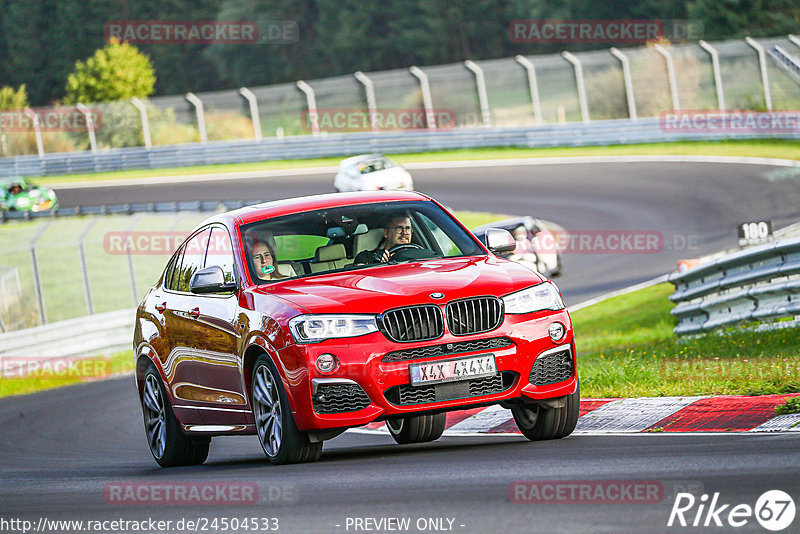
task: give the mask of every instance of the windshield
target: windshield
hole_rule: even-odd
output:
[[[361,174],[367,174],[378,171],[389,169],[395,166],[393,162],[387,158],[383,157],[379,157],[377,158],[363,161],[358,164],[358,168]]]
[[[247,263],[253,283],[260,284],[285,279],[375,266],[450,257],[480,255],[486,254],[473,236],[461,228],[452,217],[433,202],[418,201],[364,204],[307,212],[252,223],[241,229]]]

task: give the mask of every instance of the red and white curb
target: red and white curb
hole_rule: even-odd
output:
[[[702,432],[800,432],[800,414],[775,415],[775,407],[786,402],[787,398],[798,396],[800,393],[759,396],[705,396],[599,399],[582,399],[576,433]],[[520,434],[509,410],[496,405],[488,407],[448,413],[444,435],[459,436],[501,434]],[[383,422],[377,422],[349,431],[358,433],[389,434]]]

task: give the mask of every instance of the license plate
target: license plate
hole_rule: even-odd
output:
[[[412,385],[439,383],[466,380],[478,377],[491,376],[497,373],[495,358],[493,354],[484,355],[428,363],[410,364],[409,368]]]

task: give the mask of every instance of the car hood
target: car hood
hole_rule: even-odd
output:
[[[509,261],[493,257],[469,257],[465,258],[450,258],[392,265],[385,265],[286,281],[258,287],[255,291],[267,295],[274,295],[312,313],[379,313],[392,308],[425,303],[443,303],[462,298],[481,295],[503,296],[545,280],[540,275],[525,267]],[[445,295],[442,299],[433,299],[430,295],[437,292]]]

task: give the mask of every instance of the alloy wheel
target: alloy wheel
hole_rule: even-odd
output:
[[[164,403],[156,376],[152,374],[148,374],[146,378],[144,388],[143,403],[145,424],[145,428],[150,448],[156,458],[161,458],[164,454],[166,443],[166,432],[165,409]]]
[[[266,454],[271,457],[275,457],[280,449],[282,438],[282,414],[280,397],[277,386],[267,366],[262,365],[257,369],[253,389],[253,401],[257,431]]]

